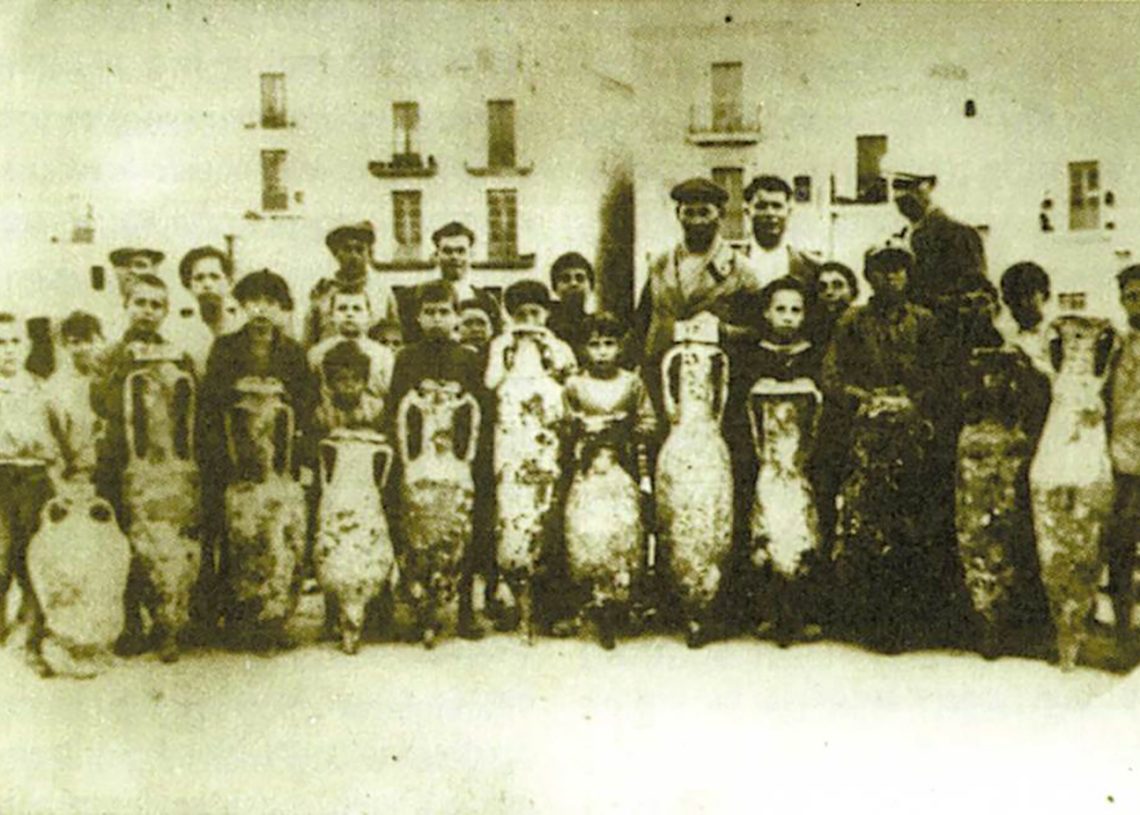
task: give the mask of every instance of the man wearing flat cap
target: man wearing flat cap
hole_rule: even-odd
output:
[[[371,221],[337,226],[326,235],[326,245],[335,258],[338,268],[334,275],[320,279],[310,292],[310,307],[306,318],[304,336],[306,348],[336,334],[332,319],[332,294],[337,290],[357,292],[362,291],[368,296],[370,312],[369,328],[383,321],[398,321],[399,317],[396,301],[391,289],[376,276],[370,274],[375,234]]]
[[[707,313],[718,319],[721,340],[731,340],[747,334],[746,315],[740,314],[741,293],[755,290],[756,273],[746,258],[722,238],[719,233],[729,193],[708,179],[698,177],[676,184],[670,193],[683,234],[681,242],[651,262],[648,277],[637,307],[625,357],[641,364],[648,392],[660,414],[661,407],[661,384],[657,374],[661,358],[673,343],[674,324]]]
[[[434,258],[439,268],[442,279],[450,284],[456,293],[457,301],[461,303],[473,301],[492,317],[492,333],[497,336],[503,328],[502,309],[498,300],[490,291],[472,284],[469,278],[470,257],[475,238],[474,232],[462,222],[452,221],[435,230],[430,237],[435,248]],[[409,321],[404,327],[406,337],[414,339],[420,335],[413,315],[409,315]]]

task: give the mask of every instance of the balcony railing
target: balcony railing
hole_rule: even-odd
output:
[[[526,270],[534,268],[536,257],[535,252],[526,254],[515,254],[508,256],[492,256],[484,260],[470,262],[471,268],[477,270]]]
[[[369,163],[368,168],[370,173],[378,178],[419,178],[435,176],[438,170],[438,166],[434,155],[428,155],[426,162],[419,153],[393,154],[390,162],[374,161]]]
[[[757,105],[751,109],[730,105],[715,105],[704,103],[690,106],[690,111],[687,138],[689,143],[702,146],[739,145],[754,145],[761,140],[762,105]]]
[[[465,169],[468,174],[478,177],[528,176],[533,170],[534,166],[533,162],[526,165],[522,165],[517,162],[513,165],[498,165],[474,166],[465,163]]]

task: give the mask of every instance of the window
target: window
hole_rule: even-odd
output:
[[[812,180],[810,176],[806,175],[796,175],[793,180],[793,197],[795,202],[800,203],[807,203],[811,201],[812,195]]]
[[[513,100],[493,100],[488,102],[488,167],[493,168],[507,168],[514,167],[516,162],[515,147],[515,109]]]
[[[1069,230],[1084,230],[1095,229],[1100,226],[1100,198],[1098,161],[1085,161],[1069,163],[1070,204],[1069,213]]]
[[[408,156],[417,154],[417,131],[419,120],[419,113],[418,102],[397,102],[392,105],[394,134],[393,143],[393,156]]]
[[[285,89],[285,73],[261,73],[261,127],[266,128],[283,128],[287,126]]]
[[[721,228],[721,233],[726,239],[733,240],[744,238],[743,173],[743,169],[738,167],[722,167],[713,169],[712,173],[713,181],[725,189],[729,194],[724,217]]]
[[[743,84],[743,71],[741,62],[727,62],[712,64],[712,122],[713,130],[719,132],[730,132],[742,129],[743,123],[742,98]]]
[[[419,259],[422,241],[422,193],[418,190],[394,190],[392,194],[394,239],[396,247],[396,258],[402,260]]]
[[[881,161],[887,150],[887,135],[861,135],[856,137],[856,159],[857,199],[860,203],[884,203],[887,199],[887,183],[881,172]]]
[[[488,218],[488,257],[492,260],[505,260],[517,258],[517,191],[512,189],[487,190]]]
[[[288,193],[283,180],[283,170],[286,157],[286,150],[262,150],[261,155],[262,187],[262,209],[266,211],[285,211],[288,207]]]

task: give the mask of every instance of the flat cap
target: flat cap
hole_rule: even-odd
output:
[[[889,241],[884,244],[873,246],[867,250],[864,256],[864,273],[904,268],[910,271],[914,269],[914,255],[909,249],[899,243],[893,241]]]
[[[549,291],[544,283],[534,280],[522,280],[511,284],[504,292],[504,305],[508,314],[513,315],[523,304],[535,304],[550,309],[551,299]]]
[[[165,257],[164,253],[160,251],[147,248],[125,247],[120,247],[110,252],[108,257],[112,266],[119,267],[127,266],[133,257],[142,255],[147,258],[154,264],[161,263]]]
[[[722,207],[728,199],[728,192],[721,186],[703,177],[695,177],[684,181],[674,186],[670,193],[671,198],[678,203],[711,203]]]
[[[345,240],[352,238],[361,240],[370,245],[374,245],[376,237],[374,227],[370,221],[365,220],[357,223],[338,226],[326,234],[326,246],[331,250]]]
[[[463,223],[456,221],[451,221],[434,231],[431,236],[432,244],[438,245],[443,238],[458,236],[465,236],[472,245],[475,241],[475,235],[473,231]]]

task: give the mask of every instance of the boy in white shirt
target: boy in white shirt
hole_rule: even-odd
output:
[[[321,341],[310,349],[308,355],[309,365],[321,381],[321,394],[327,398],[329,389],[322,372],[322,364],[326,354],[343,340],[351,340],[371,360],[367,389],[370,394],[380,399],[386,398],[389,389],[395,356],[391,348],[366,336],[372,321],[370,302],[367,294],[363,291],[337,291],[332,294],[330,304],[331,314],[336,334]]]

